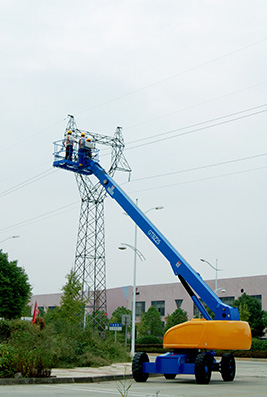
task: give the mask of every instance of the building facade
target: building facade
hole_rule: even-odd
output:
[[[136,321],[139,322],[142,314],[148,310],[151,305],[155,306],[160,313],[163,323],[166,316],[173,313],[178,307],[186,311],[189,319],[198,315],[198,311],[193,302],[178,279],[176,283],[137,286],[136,291]],[[219,288],[217,288],[217,294],[222,301],[230,305],[234,300],[239,298],[244,293],[258,299],[261,304],[262,310],[267,311],[267,275],[233,278],[225,278],[219,280]],[[132,306],[133,286],[126,286],[124,287],[113,288],[107,290],[107,312],[109,319],[116,307],[123,306],[132,311]],[[60,305],[62,293],[53,294],[33,295],[31,301],[32,309],[34,306],[36,300],[39,307],[45,310],[53,308]],[[212,290],[215,290],[215,280],[207,280],[206,283]]]

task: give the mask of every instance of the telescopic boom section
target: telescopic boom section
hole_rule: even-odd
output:
[[[94,174],[110,196],[115,200],[132,219],[163,255],[169,261],[175,275],[177,275],[204,317],[208,320],[211,319],[203,306],[190,287],[197,293],[206,304],[215,314],[215,320],[239,320],[239,313],[237,308],[230,307],[222,302],[203,280],[199,274],[195,271],[146,216],[107,173],[96,161],[90,159],[88,169]]]

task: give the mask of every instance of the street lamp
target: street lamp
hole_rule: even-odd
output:
[[[162,206],[156,206],[158,207],[153,207],[145,211],[144,214],[145,214],[152,210],[160,210],[165,208]]]
[[[139,250],[133,246],[129,244],[125,243],[121,243],[121,244],[122,245],[117,248],[121,250],[126,250],[127,248],[128,247],[135,251],[136,255],[138,256],[141,261],[146,260],[146,259],[143,254],[142,254],[140,250]]]
[[[214,269],[216,273],[215,284],[215,293],[217,294],[218,289],[217,287],[217,283],[218,279],[217,274],[218,271],[223,271],[223,269],[219,269],[218,266],[218,259],[216,259],[216,266],[214,267],[211,263],[204,259],[199,259],[203,262],[207,263],[210,267]]]
[[[136,298],[136,257],[138,256],[141,261],[146,260],[146,259],[139,249],[129,244],[123,243],[122,242],[120,247],[117,247],[121,250],[123,250],[127,249],[127,247],[131,248],[134,252],[134,266],[133,287],[133,291],[132,312],[132,323],[131,344],[131,354],[132,358],[134,356],[135,348],[135,318]],[[136,238],[135,241],[136,243]]]
[[[14,236],[12,236],[8,237],[0,242],[1,243],[2,243],[9,239],[15,238],[19,238],[21,236],[16,235]]]
[[[138,256],[141,261],[145,259],[144,255],[137,249],[137,225],[135,222],[135,231],[134,246],[125,243],[121,244],[122,246],[118,248],[122,250],[123,250],[127,247],[131,248],[134,252],[134,264],[133,285],[133,292],[132,313],[132,324],[131,343],[131,354],[132,358],[134,356],[135,348],[135,317],[136,295],[136,257]],[[152,210],[160,210],[164,208],[163,206],[156,206],[158,207],[153,207],[148,209],[143,213],[145,214]],[[138,200],[136,197],[136,206],[138,206]],[[126,213],[123,214],[127,215]]]

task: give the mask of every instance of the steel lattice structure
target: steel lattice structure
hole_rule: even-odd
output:
[[[106,272],[105,239],[104,202],[106,195],[106,191],[98,182],[94,184],[89,176],[76,173],[75,176],[81,199],[81,205],[76,248],[74,269],[82,286],[82,294],[86,301],[88,320],[95,327],[100,330],[103,326],[100,320],[107,310],[106,289]],[[117,127],[114,136],[110,137],[99,134],[78,129],[73,116],[70,114],[65,133],[70,129],[75,140],[79,139],[82,132],[89,137],[97,144],[111,147],[111,164],[108,172],[112,177],[117,170],[131,173],[130,167],[123,153],[125,146],[121,127]]]

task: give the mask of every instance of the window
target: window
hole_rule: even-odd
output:
[[[223,296],[218,298],[224,303],[230,306],[231,306],[234,300],[235,300],[234,296]],[[196,305],[194,303],[194,317],[198,318],[202,318],[203,317]],[[201,300],[203,299],[199,299],[201,303],[202,303],[206,310],[208,310],[209,309],[207,305]]]
[[[235,299],[234,296],[222,296],[224,297],[219,297],[222,302],[230,306],[232,306],[233,303]]]
[[[156,307],[159,312],[161,316],[165,316],[165,301],[152,301],[151,304],[152,306]]]
[[[175,301],[177,308],[181,308],[181,307],[183,300],[184,299],[176,299]]]
[[[141,317],[144,312],[145,314],[145,302],[136,302],[136,317]]]

